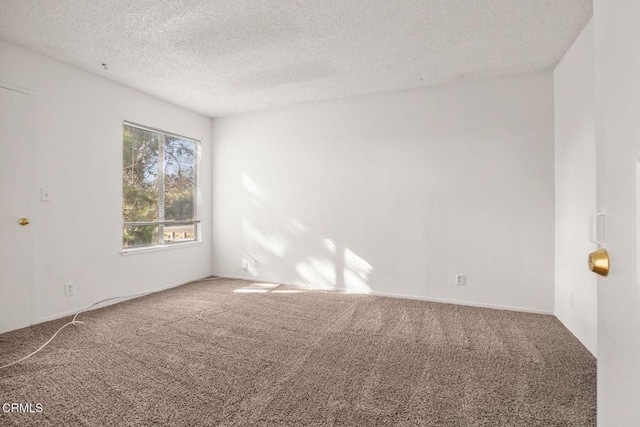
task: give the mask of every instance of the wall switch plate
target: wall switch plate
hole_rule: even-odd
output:
[[[245,271],[249,270],[248,269],[248,261],[243,261],[243,264],[242,269]]]
[[[75,282],[71,281],[65,283],[65,294],[67,297],[75,295]]]
[[[463,274],[456,274],[455,277],[455,282],[456,286],[465,286],[466,282],[466,276]]]
[[[253,266],[254,268],[258,268],[259,266],[259,261],[258,259],[254,259]]]
[[[50,190],[45,188],[41,188],[41,201],[46,202],[51,202],[53,198],[52,194]]]

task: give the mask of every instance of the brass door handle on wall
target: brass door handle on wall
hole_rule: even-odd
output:
[[[30,222],[28,218],[25,218],[23,217],[19,219],[18,222],[21,226],[25,226],[29,224]]]
[[[589,254],[588,261],[589,269],[593,272],[602,276],[607,276],[609,272],[610,266],[609,257],[607,251],[604,249],[600,249],[596,251]]]

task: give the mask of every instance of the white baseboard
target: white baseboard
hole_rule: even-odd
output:
[[[362,294],[377,296],[416,300],[476,307],[532,313],[548,315],[553,315],[553,311],[542,309],[492,304],[469,301],[446,299],[404,294],[372,291]],[[221,274],[214,273],[213,276],[251,281],[269,282],[299,287],[307,289],[319,289],[336,291],[341,292],[352,292],[342,288],[318,288],[305,283],[274,280],[258,277]],[[87,307],[85,306],[66,311],[38,318],[34,324],[45,322],[76,314],[79,311]],[[154,293],[169,289],[192,282],[205,279],[211,276],[206,276],[170,284],[151,289],[147,294]],[[86,310],[88,311],[133,299],[146,295],[140,295],[138,296],[124,296],[118,300],[109,301]],[[596,353],[590,347],[586,347],[595,357]],[[584,345],[584,340],[578,338]]]
[[[135,294],[145,293],[144,295],[130,296],[128,295],[121,298],[106,302],[87,309],[86,310],[87,305],[79,307],[63,312],[56,313],[52,315],[44,316],[36,319],[36,321],[32,324],[37,324],[69,316],[74,315],[80,311],[89,311],[100,308],[119,303],[144,296],[180,286],[196,281],[205,279],[210,276],[201,277],[169,284],[158,287],[145,291],[138,292]],[[113,298],[119,298],[116,294]],[[104,299],[110,297],[106,296]]]
[[[417,300],[440,303],[486,308],[513,311],[549,315],[553,315],[553,311],[544,309],[493,304],[467,301],[437,298],[422,296],[384,292],[372,291],[361,294],[406,299]],[[258,277],[218,274],[214,274],[214,276],[233,279],[250,280],[275,283],[305,288],[306,289],[321,289],[332,290],[342,292],[351,292],[346,289],[337,287],[329,288],[318,288],[308,284],[296,282],[291,282],[267,279]]]
[[[573,334],[590,353],[597,359],[597,343],[593,346],[589,344],[589,342],[585,339],[583,335],[574,330],[572,326],[566,322],[560,317],[554,314],[555,316],[571,334]]]
[[[382,292],[371,292],[368,294],[373,295],[400,298],[419,300],[431,302],[450,304],[484,308],[532,313],[536,314],[553,315],[552,311],[543,309],[524,307],[502,305],[476,302],[470,301],[454,300],[428,297]]]

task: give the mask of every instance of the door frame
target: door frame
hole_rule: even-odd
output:
[[[30,197],[30,205],[31,211],[30,216],[34,218],[34,241],[32,249],[33,267],[34,267],[33,278],[29,291],[29,317],[30,325],[37,324],[36,309],[37,271],[35,271],[36,263],[37,237],[38,239],[37,226],[38,221],[36,210],[35,196],[37,192],[37,164],[36,160],[37,156],[36,131],[36,92],[32,90],[5,82],[0,79],[0,88],[20,93],[29,96],[32,106],[32,113],[33,133],[30,135],[32,152],[33,157],[31,162],[32,168],[31,172],[32,176],[32,185]]]

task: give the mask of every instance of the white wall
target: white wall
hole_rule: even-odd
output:
[[[640,315],[640,296],[638,232],[640,214],[638,177],[640,153],[640,27],[637,20],[640,15],[640,2],[620,0],[595,0],[594,5],[594,32],[595,36],[597,144],[597,191],[598,205],[606,210],[604,238],[611,260],[611,271],[608,277],[598,278],[598,425],[609,427],[640,425]]]
[[[36,92],[36,147],[37,187],[47,187],[53,192],[54,202],[46,203],[35,200],[36,254],[36,320],[52,318],[87,305],[99,299],[173,285],[209,275],[211,268],[211,133],[211,119],[207,118],[10,44],[0,41],[0,81],[32,90]],[[202,210],[204,243],[193,247],[123,257],[121,253],[122,120],[127,120],[201,139],[203,151],[202,184]],[[63,283],[72,280],[76,281],[76,297],[65,297]],[[18,169],[21,165],[1,165]]]
[[[596,210],[596,151],[595,118],[595,77],[593,26],[590,22],[554,70],[555,128],[555,224],[556,228],[555,265],[555,315],[593,354],[597,353],[597,277],[587,269],[586,256],[598,247],[588,241],[588,217]]]
[[[502,79],[311,104],[214,120],[213,140],[214,226],[214,271],[219,274],[434,299],[552,312],[553,308],[554,245],[553,74],[549,72]],[[259,267],[240,273],[243,258],[259,260]],[[467,274],[467,286],[455,287],[454,274]]]

